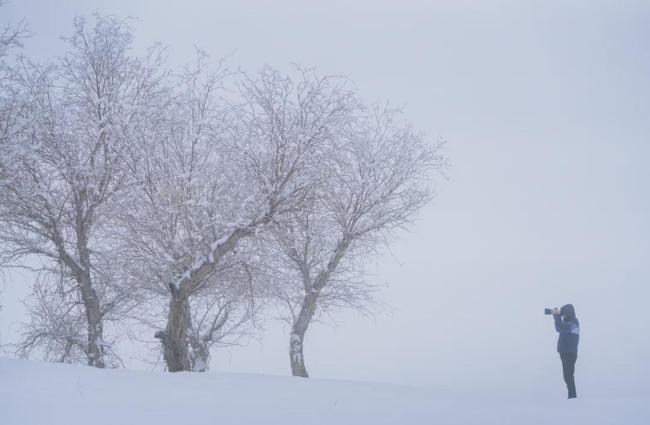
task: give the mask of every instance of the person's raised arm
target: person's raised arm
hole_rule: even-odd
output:
[[[566,330],[562,322],[559,309],[555,308],[553,311],[553,315],[555,324],[555,328],[557,332],[562,333],[566,333]]]

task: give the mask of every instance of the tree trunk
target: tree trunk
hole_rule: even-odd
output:
[[[164,342],[164,359],[170,372],[185,371],[191,371],[191,366],[189,348],[189,331],[191,322],[190,317],[190,308],[187,296],[174,289],[171,295]]]
[[[303,348],[305,334],[314,315],[317,301],[318,293],[313,291],[306,294],[303,300],[300,312],[293,323],[290,339],[290,345],[289,350],[292,375],[307,378],[308,374],[305,366]]]
[[[103,339],[103,325],[98,296],[93,288],[89,287],[82,290],[85,310],[88,328],[88,342],[87,351],[88,365],[93,367],[104,368],[105,366]]]
[[[79,265],[73,269],[78,281],[85,310],[88,329],[87,359],[90,366],[101,368],[105,368],[103,332],[103,320],[99,297],[93,285],[91,273],[91,260],[88,237],[92,219],[92,210],[85,210],[84,205],[87,194],[84,190],[75,195],[75,217],[76,247],[79,257]],[[59,246],[63,249],[63,245],[61,241]]]

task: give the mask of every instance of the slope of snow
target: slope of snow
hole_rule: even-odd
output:
[[[570,401],[554,396],[509,395],[500,393],[456,392],[397,386],[393,385],[254,375],[148,372],[124,370],[100,370],[84,367],[0,358],[0,423],[4,425],[69,425],[212,424],[338,424],[460,424],[500,425],[509,424],[528,425],[553,423],[646,425],[650,423],[650,394],[621,397],[586,398]]]

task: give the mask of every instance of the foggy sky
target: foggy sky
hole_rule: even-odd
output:
[[[438,197],[421,213],[409,232],[401,235],[386,254],[372,262],[370,279],[383,286],[381,300],[391,306],[370,319],[351,313],[338,313],[308,331],[305,352],[308,370],[313,377],[435,385],[517,385],[525,390],[562,384],[552,319],[543,315],[543,309],[573,302],[581,323],[581,342],[576,374],[579,391],[598,391],[599,383],[644,385],[650,381],[650,320],[648,316],[650,265],[650,140],[650,2],[642,1],[334,1],[83,1],[14,0],[0,9],[0,25],[25,19],[35,34],[26,44],[26,55],[43,59],[64,53],[64,45],[59,36],[71,33],[73,16],[97,12],[132,17],[137,49],[158,41],[168,46],[171,60],[177,65],[191,58],[195,44],[215,57],[231,55],[230,64],[254,71],[267,64],[286,69],[292,63],[315,67],[322,73],[344,74],[354,81],[365,100],[388,100],[403,107],[408,118],[432,140],[447,139],[445,151],[452,165],[437,181]],[[212,371],[289,374],[287,328],[282,324],[269,321],[259,341],[214,354]],[[18,274],[5,280],[0,317],[0,338],[3,343],[15,340],[22,314],[19,298],[25,294],[28,275]],[[143,367],[134,359],[129,366]]]

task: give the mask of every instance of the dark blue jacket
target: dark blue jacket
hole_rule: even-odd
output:
[[[554,316],[555,322],[555,328],[559,335],[557,347],[557,351],[561,353],[566,352],[577,353],[579,340],[579,321],[575,316],[575,312],[572,305],[569,304],[562,307],[562,311],[561,316]]]

